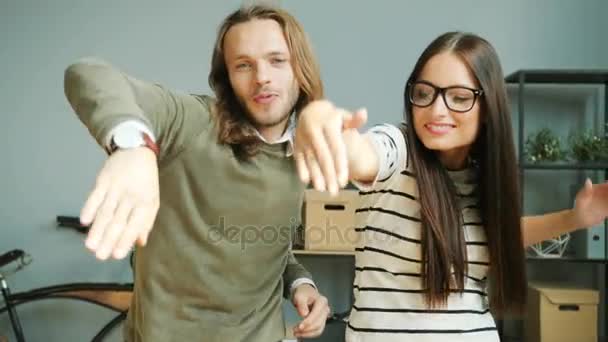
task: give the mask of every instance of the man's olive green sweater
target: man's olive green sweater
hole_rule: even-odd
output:
[[[283,296],[288,296],[290,284],[296,279],[311,276],[295,259],[290,250],[292,231],[299,224],[303,190],[292,159],[286,156],[286,143],[273,145],[263,144],[259,153],[249,161],[238,160],[229,146],[218,144],[217,125],[213,112],[214,100],[210,97],[181,94],[136,79],[99,60],[88,59],[72,65],[66,70],[65,89],[68,100],[81,120],[100,144],[104,145],[111,129],[123,122],[135,120],[147,126],[154,134],[160,146],[159,166],[160,208],[146,246],[136,249],[134,285],[134,294],[125,331],[126,341],[164,341],[278,342],[284,335],[285,328],[281,309]]]

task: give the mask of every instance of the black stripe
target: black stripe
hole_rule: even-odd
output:
[[[467,263],[475,265],[489,266],[489,262],[475,261],[467,261]]]
[[[400,276],[421,277],[421,274],[417,273],[401,272],[395,272],[389,271],[383,268],[377,267],[356,267],[355,270],[361,272],[379,272],[388,273],[394,276]]]
[[[355,248],[355,251],[359,252],[363,252],[367,251],[374,252],[391,256],[402,260],[411,262],[416,263],[422,263],[422,261],[417,259],[407,257],[399,255],[395,253],[381,249],[376,248],[367,246],[362,247],[364,248]],[[475,261],[467,261],[468,264],[478,265],[489,266],[489,262]]]
[[[402,293],[423,294],[427,293],[423,290],[405,289],[388,288],[378,287],[361,287],[357,285],[353,285],[353,289],[357,290],[361,292],[385,292]],[[475,294],[483,297],[487,297],[487,293],[479,290],[467,289],[461,290],[450,290],[451,293],[462,293]]]
[[[484,282],[485,280],[485,278],[483,279],[476,278],[468,275],[465,275],[465,277],[477,282]]]
[[[360,307],[353,305],[353,309],[363,312],[365,311],[370,312],[376,312],[399,313],[409,313],[432,314],[475,314],[482,315],[487,313],[491,310],[487,309],[483,310],[452,310],[430,309],[394,309],[380,308],[364,307]]]
[[[394,140],[390,135],[383,131],[376,131],[373,133],[381,134],[388,138],[391,145],[395,150],[397,146]]]
[[[380,249],[364,246],[366,247],[360,248],[355,248],[355,251],[357,251],[361,252],[366,251],[375,252],[391,256],[402,260],[411,262],[416,263],[421,263],[421,261],[416,259],[406,257],[387,251]]]
[[[476,204],[471,204],[467,205],[462,208],[463,210],[466,209],[479,209],[478,205]]]
[[[465,226],[483,226],[483,222],[469,222],[467,223],[462,224]]]
[[[477,241],[473,242],[466,242],[465,244],[468,246],[485,246],[489,245],[485,242],[480,242]]]
[[[396,150],[396,144],[394,140],[391,136],[386,133],[382,131],[375,131],[374,133],[382,134],[383,135],[388,138],[388,139],[393,151]],[[387,177],[383,179],[379,179],[378,182],[382,182],[380,183],[387,181],[392,175],[392,174]],[[391,165],[392,167],[392,164]]]
[[[375,287],[361,287],[357,285],[353,285],[353,289],[362,292],[386,292],[407,293],[418,294],[422,294],[426,293],[423,290],[405,289],[385,288]]]
[[[472,329],[465,330],[451,329],[440,330],[438,329],[383,329],[361,328],[353,327],[349,321],[348,328],[358,332],[386,333],[418,334],[460,334],[481,332],[488,331],[495,331],[498,329],[495,327],[488,327]]]
[[[387,270],[383,268],[379,267],[363,266],[365,267],[355,267],[355,271],[362,272],[379,272],[386,273],[390,274],[394,276],[403,276],[416,277],[420,278],[422,276],[420,273],[400,272],[395,272]],[[464,277],[472,280],[476,282],[485,282],[485,277],[484,279],[480,279],[472,276],[466,275]]]
[[[363,228],[355,228],[355,231],[362,232],[366,231],[366,230],[378,232],[384,234],[395,237],[402,240],[414,243],[420,244],[422,240],[407,237],[385,230],[385,229],[368,226],[367,226]]]
[[[421,240],[407,237],[379,228],[368,226],[361,228],[358,227],[354,228],[355,231],[361,233],[367,230],[376,232],[381,233],[395,237],[399,239],[413,243],[421,244]],[[488,246],[487,242],[477,241],[471,242],[464,242],[468,246]]]
[[[384,213],[400,217],[404,219],[405,219],[416,222],[420,222],[419,218],[414,217],[399,213],[395,211],[374,207],[369,207],[367,208],[362,208],[356,209],[356,213],[371,211],[375,211]]]
[[[363,196],[368,195],[379,193],[385,193],[389,194],[408,198],[412,200],[416,200],[418,199],[414,196],[410,194],[403,192],[391,190],[373,190],[371,191],[361,191],[360,190],[359,195]]]
[[[474,192],[467,194],[463,194],[457,193],[457,196],[463,198],[476,198],[477,196],[476,192]]]
[[[400,172],[401,175],[405,175],[413,178],[416,178],[414,173],[411,172],[407,170],[404,170]]]
[[[378,182],[381,183],[385,182],[391,178],[392,174],[383,179],[379,179]]]
[[[466,245],[485,246],[488,246],[488,243],[483,241],[468,241],[470,242],[466,242]]]

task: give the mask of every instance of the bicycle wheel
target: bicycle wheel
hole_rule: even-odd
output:
[[[109,333],[115,329],[118,325],[119,324],[126,319],[127,313],[128,312],[122,312],[119,314],[101,329],[97,335],[92,339],[92,342],[102,342]]]

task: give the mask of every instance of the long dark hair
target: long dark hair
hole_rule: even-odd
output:
[[[294,109],[297,115],[304,106],[310,102],[323,97],[323,87],[320,75],[320,71],[310,43],[302,27],[294,17],[284,10],[266,5],[252,5],[240,8],[229,15],[221,24],[218,31],[211,63],[211,70],[208,78],[209,84],[217,97],[216,112],[218,120],[218,140],[220,144],[226,144],[230,145],[238,157],[246,159],[256,154],[259,148],[260,141],[255,133],[255,128],[248,119],[232,88],[225,62],[223,45],[225,36],[229,29],[235,25],[257,19],[268,19],[276,21],[282,27],[291,56],[291,61],[295,76],[300,89],[300,94]]]
[[[487,236],[490,259],[489,279],[492,311],[499,314],[508,311],[520,312],[526,299],[526,278],[524,252],[521,229],[521,205],[516,156],[513,141],[510,114],[501,66],[496,52],[488,41],[473,34],[457,32],[449,32],[438,37],[426,48],[418,60],[406,84],[405,94],[406,138],[410,149],[409,153],[417,180],[421,207],[422,233],[423,287],[426,291],[427,303],[431,306],[444,305],[451,291],[463,290],[467,265],[466,247],[454,185],[438,158],[436,153],[426,148],[415,133],[408,84],[417,81],[426,63],[434,56],[447,51],[458,56],[474,75],[483,91],[483,95],[480,99],[481,127],[471,153],[479,169],[479,208]]]

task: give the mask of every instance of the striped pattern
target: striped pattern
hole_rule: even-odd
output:
[[[395,342],[409,341],[456,342],[460,341],[485,342],[499,342],[494,320],[489,310],[486,277],[488,272],[489,260],[485,231],[480,216],[476,193],[475,174],[472,169],[449,173],[455,183],[464,222],[464,230],[468,260],[468,273],[465,278],[465,290],[450,295],[446,306],[431,309],[425,303],[421,281],[421,241],[420,208],[415,174],[407,164],[406,145],[401,132],[395,126],[384,125],[373,128],[370,132],[375,146],[383,156],[377,182],[370,186],[359,184],[361,200],[360,208],[356,211],[357,219],[356,232],[361,236],[356,251],[356,271],[354,285],[355,300],[348,323],[346,334],[346,342]]]

